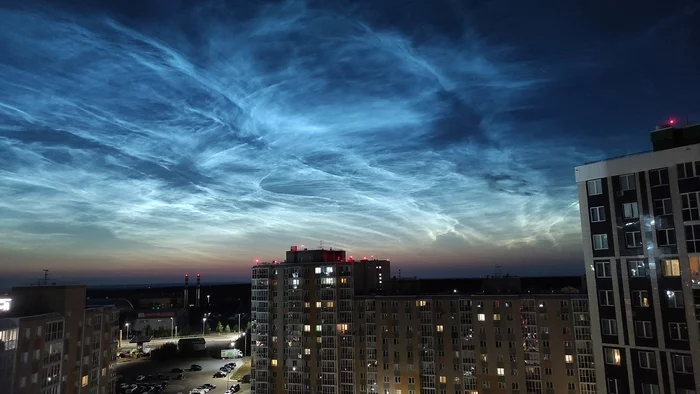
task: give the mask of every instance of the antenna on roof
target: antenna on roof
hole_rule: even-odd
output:
[[[44,273],[44,286],[48,286],[48,274],[49,270],[47,269],[43,269]]]
[[[323,240],[320,240],[320,245],[319,247],[322,251],[323,249]]]

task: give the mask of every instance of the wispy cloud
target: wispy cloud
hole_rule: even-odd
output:
[[[26,249],[54,243],[58,249],[103,252],[105,244],[123,252],[188,256],[195,260],[266,249],[273,255],[291,239],[324,239],[327,244],[356,249],[432,248],[443,235],[457,236],[466,248],[506,247],[543,242],[551,247],[579,235],[572,179],[550,178],[550,170],[579,164],[582,156],[566,155],[548,149],[574,150],[566,146],[535,146],[519,137],[519,126],[502,114],[519,107],[544,83],[530,65],[510,60],[507,49],[485,45],[475,33],[465,34],[458,46],[440,38],[417,42],[395,30],[372,26],[360,17],[311,8],[292,1],[283,6],[261,8],[244,20],[230,21],[210,7],[188,16],[187,37],[172,22],[132,25],[94,15],[69,17],[58,12],[1,11],[3,52],[13,57],[0,64],[0,210],[12,216],[0,224],[4,237],[0,249]]]

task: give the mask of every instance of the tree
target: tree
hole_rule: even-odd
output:
[[[223,332],[224,328],[221,322],[219,321],[217,324],[215,329],[218,334],[219,332],[219,334]]]
[[[187,336],[192,334],[192,331],[189,325],[186,325],[180,329],[178,333],[178,335],[183,336]]]
[[[151,351],[151,358],[159,360],[166,360],[171,359],[178,356],[178,348],[177,344],[172,342],[168,342],[155,349]]]
[[[209,334],[211,331],[211,327],[206,322],[202,324],[204,324],[204,332],[205,334]]]
[[[153,335],[152,334],[153,331],[150,325],[146,325],[143,330],[142,335],[147,336]]]
[[[224,332],[226,333],[230,333],[231,331],[230,325],[227,324],[224,328]]]

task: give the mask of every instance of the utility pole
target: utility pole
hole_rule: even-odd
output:
[[[47,269],[43,269],[44,273],[44,286],[48,286],[48,274],[49,270]]]

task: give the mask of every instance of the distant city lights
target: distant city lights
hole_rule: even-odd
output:
[[[0,298],[0,312],[5,312],[10,310],[11,302],[11,298]]]

